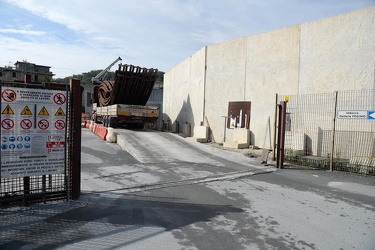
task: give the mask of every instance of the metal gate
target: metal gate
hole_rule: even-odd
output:
[[[43,84],[12,82],[1,82],[2,103],[0,107],[1,113],[1,159],[0,206],[21,205],[27,205],[31,203],[78,198],[80,193],[80,163],[81,131],[80,125],[81,119],[81,89],[79,80],[73,79],[67,84],[47,83]]]
[[[288,100],[286,109],[285,154],[285,161],[293,165],[308,166],[317,168],[351,172],[369,175],[375,175],[375,90],[359,90],[339,91],[332,93],[297,95],[279,95],[276,101]]]

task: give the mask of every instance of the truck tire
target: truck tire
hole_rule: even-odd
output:
[[[119,123],[118,118],[114,117],[116,118],[113,118],[113,128],[117,128]]]
[[[109,117],[108,119],[109,127],[116,128],[117,128],[118,124],[118,121],[116,117]]]
[[[139,124],[135,124],[135,128],[138,129],[143,129],[145,124],[143,123],[137,123]]]

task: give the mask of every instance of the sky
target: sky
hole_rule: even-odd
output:
[[[155,68],[166,72],[195,53],[203,47],[243,37],[341,14],[375,5],[375,0],[138,0],[81,0],[77,1],[67,0],[0,0],[0,66],[14,66],[15,62],[24,60],[39,65],[50,66],[55,78],[61,78],[100,69],[104,69],[120,56],[123,64],[129,64],[149,68]],[[117,64],[111,68],[112,72],[117,69]]]

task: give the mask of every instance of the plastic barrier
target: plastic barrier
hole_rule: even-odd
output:
[[[86,122],[86,126],[84,127],[89,128],[91,127],[92,120],[91,122],[91,120],[87,120]]]
[[[107,128],[101,126],[97,124],[95,124],[94,127],[93,132],[99,136],[102,140],[106,140],[106,136],[108,132]]]

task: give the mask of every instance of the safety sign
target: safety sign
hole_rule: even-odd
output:
[[[3,111],[2,114],[14,115],[14,111],[12,109],[10,105],[7,105]]]
[[[45,116],[49,116],[49,114],[46,108],[45,107],[44,105],[43,108],[39,111],[38,115]]]
[[[44,130],[48,129],[49,125],[49,124],[48,120],[44,119],[40,120],[39,119],[38,126],[38,127],[43,130]]]
[[[29,119],[23,119],[22,121],[21,119],[20,126],[21,128],[25,130],[27,130],[31,128],[32,126],[32,121]]]
[[[4,89],[2,92],[2,100],[6,102],[13,102],[16,98],[16,92],[12,89]]]
[[[65,129],[65,121],[61,120],[56,120],[55,124],[55,128],[58,130],[62,130]]]
[[[63,94],[59,93],[54,95],[54,100],[55,104],[59,105],[63,105],[64,104],[66,100],[66,96]]]
[[[65,114],[61,107],[59,107],[59,108],[55,114],[55,116],[65,116]]]
[[[23,110],[22,109],[21,115],[32,115],[32,113],[28,106],[26,105]]]
[[[12,129],[14,126],[14,121],[12,119],[6,118],[7,119],[3,119],[1,122],[1,125],[3,129],[8,130]]]

